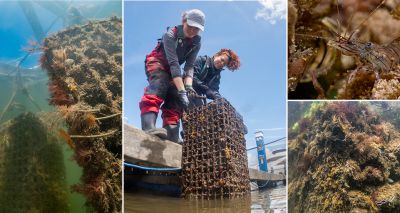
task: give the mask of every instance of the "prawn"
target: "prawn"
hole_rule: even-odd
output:
[[[352,37],[358,31],[356,30],[347,38],[336,33],[337,39],[328,41],[327,45],[337,49],[341,52],[346,55],[355,57],[364,64],[368,64],[373,67],[376,76],[376,80],[380,80],[380,73],[387,73],[400,64],[400,39],[398,38],[389,43],[385,45],[381,45],[375,44],[371,42],[362,42]],[[386,2],[383,0],[374,10],[356,29],[366,22],[371,15],[381,6]]]
[[[363,40],[357,35],[368,22],[375,23],[389,16],[387,8],[381,10],[386,1],[382,0],[370,11],[366,17],[360,19],[365,11],[352,10],[347,8],[347,14],[341,16],[339,6],[347,4],[337,1],[336,5],[337,13],[336,20],[331,12],[333,4],[329,5],[329,9],[324,12],[310,14],[301,4],[297,4],[291,15],[300,15],[292,20],[291,25],[293,38],[289,41],[288,68],[288,79],[289,99],[318,98],[342,98],[347,99],[362,98],[386,98],[391,99],[400,97],[390,90],[389,83],[394,86],[400,77],[400,38],[389,41],[386,39],[393,36],[384,34],[378,40],[386,41],[383,45],[372,40]],[[339,20],[344,20],[346,15],[351,15],[346,26],[342,25]],[[358,23],[352,28],[353,21],[354,13]],[[371,32],[376,33],[367,26],[367,33]],[[355,69],[349,73],[349,70],[356,65]],[[313,11],[319,11],[319,7]],[[351,57],[340,57],[346,55]]]

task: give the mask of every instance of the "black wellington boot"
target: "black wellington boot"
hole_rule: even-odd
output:
[[[146,133],[151,134],[157,136],[162,139],[167,139],[167,133],[166,129],[162,128],[155,128],[156,118],[157,120],[157,114],[153,112],[148,112],[141,115],[141,119],[142,131],[143,129]]]
[[[179,139],[179,126],[178,124],[174,125],[170,124],[171,125],[167,125],[163,127],[167,130],[167,140],[169,140],[171,141],[179,144],[183,142],[180,140]]]

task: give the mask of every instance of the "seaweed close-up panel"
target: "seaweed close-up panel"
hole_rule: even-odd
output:
[[[397,212],[400,206],[400,134],[398,130],[399,122],[395,115],[399,114],[399,103],[395,102],[390,103],[384,102],[361,102],[351,101],[349,102],[312,102],[303,113],[291,109],[295,107],[289,107],[289,116],[295,115],[298,119],[289,128],[288,152],[289,162],[289,169],[288,208],[289,212]],[[303,103],[289,102],[289,105],[303,105]]]

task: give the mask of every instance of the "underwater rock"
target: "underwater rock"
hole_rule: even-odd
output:
[[[390,116],[382,117],[381,112],[367,103],[355,102],[313,102],[309,108],[309,112],[301,112],[295,111],[294,114],[304,114],[289,130],[288,156],[289,160],[289,188],[288,192],[289,198],[289,212],[396,212],[400,207],[400,175],[399,171],[400,163],[400,133],[394,125]]]
[[[66,177],[62,146],[57,140],[56,136],[52,134],[40,119],[35,115],[31,113],[23,113],[6,124],[5,128],[0,131],[0,212],[56,212],[65,213],[69,212],[68,199],[68,187],[66,181]]]
[[[68,134],[62,134],[75,153],[74,158],[83,169],[82,183],[73,187],[75,191],[81,192],[86,196],[89,208],[101,212],[121,212],[122,200],[121,188],[122,182],[122,160],[122,129],[121,125],[122,99],[122,22],[120,18],[113,17],[108,20],[100,21],[92,21],[84,25],[71,27],[50,36],[44,40],[43,47],[44,52],[41,58],[42,67],[46,69],[50,78],[49,89],[51,96],[49,102],[57,107],[65,119],[68,126]]]

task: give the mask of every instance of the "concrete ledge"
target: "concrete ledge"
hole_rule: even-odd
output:
[[[162,140],[155,136],[150,135],[141,130],[126,124],[124,124],[124,161],[145,166],[165,167],[169,167],[180,168],[181,166],[182,146],[167,140]]]
[[[263,172],[260,171],[255,169],[249,168],[249,173],[251,181],[252,180],[260,180],[258,181],[264,180],[277,181],[281,180],[285,180],[286,179],[285,175],[278,174],[274,174]]]

